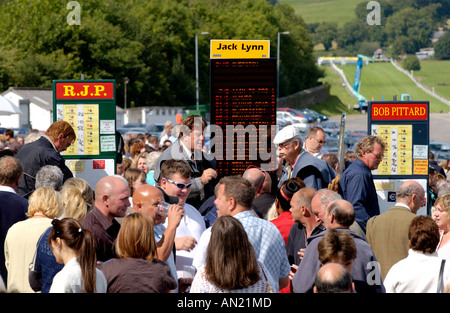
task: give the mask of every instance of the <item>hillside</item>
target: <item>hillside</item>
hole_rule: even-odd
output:
[[[405,75],[397,70],[389,63],[371,63],[367,66],[364,66],[362,70],[360,92],[368,101],[371,100],[379,101],[383,100],[388,101],[393,99],[393,95],[397,95],[397,99],[400,100],[400,96],[403,92],[411,95],[413,101],[429,101],[430,105],[431,113],[449,112],[449,107],[445,104],[432,97],[421,90]],[[353,84],[356,66],[354,65],[341,66],[349,82]]]
[[[363,0],[277,0],[281,3],[288,3],[293,7],[297,15],[301,16],[304,19],[305,23],[330,22],[337,22],[339,27],[356,17],[354,12],[355,6]]]
[[[450,76],[447,74],[450,73],[450,60],[443,61],[433,60],[426,61],[421,61],[421,70],[413,72],[415,78],[419,80],[422,84],[431,90],[434,88],[434,91],[441,96],[447,99],[450,99]]]

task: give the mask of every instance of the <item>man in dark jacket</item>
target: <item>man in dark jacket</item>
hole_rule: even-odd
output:
[[[377,169],[383,157],[384,153],[385,145],[381,138],[369,135],[360,140],[355,150],[357,158],[343,173],[339,181],[339,192],[345,200],[349,201],[353,205],[355,212],[355,219],[365,234],[367,221],[372,217],[380,214],[378,199],[371,171]]]
[[[11,156],[5,156],[0,159],[0,275],[6,285],[7,279],[7,270],[5,265],[4,242],[9,228],[14,224],[27,218],[26,214],[28,210],[28,200],[16,194],[17,187],[21,178],[23,171],[23,169],[20,161]]]
[[[278,132],[273,141],[278,147],[279,156],[284,159],[285,167],[278,183],[279,188],[283,182],[289,178],[298,177],[304,181],[307,187],[311,187],[317,190],[324,188],[328,188],[328,184],[335,178],[335,172],[326,162],[313,156],[302,148],[302,139],[299,130],[293,125],[288,125]]]
[[[154,173],[154,178],[158,186],[161,179],[161,164],[170,159],[184,160],[188,163],[191,169],[191,178],[192,182],[191,191],[185,202],[193,206],[198,210],[204,201],[214,194],[214,187],[217,183],[216,160],[211,156],[202,150],[205,140],[203,132],[207,125],[206,121],[199,115],[190,115],[183,120],[178,139],[162,153],[157,162]]]
[[[69,168],[65,165],[65,161],[60,153],[66,150],[76,139],[76,134],[72,126],[67,121],[58,121],[49,126],[45,134],[35,141],[25,145],[20,150],[16,157],[22,162],[24,173],[18,187],[18,194],[23,196],[31,192],[35,189],[35,177],[37,172],[45,165],[54,165],[59,167],[63,173],[64,177],[63,182],[74,176],[73,175]]]

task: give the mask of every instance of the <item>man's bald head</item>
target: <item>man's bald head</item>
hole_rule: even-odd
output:
[[[345,228],[349,228],[353,223],[355,219],[355,214],[353,206],[350,202],[346,200],[341,199],[331,202],[327,208],[327,215],[325,218],[324,225],[327,229],[340,228],[340,227]]]
[[[96,185],[95,188],[95,206],[107,217],[111,220],[115,217],[123,217],[125,214],[127,209],[130,205],[129,200],[130,195],[127,181],[123,177],[116,175],[103,177]]]
[[[152,218],[153,222],[155,226],[164,222],[165,218],[157,214],[158,207],[158,203],[164,200],[164,195],[160,189],[151,185],[145,184],[138,188],[134,191],[132,200],[133,202],[133,212],[138,212],[146,215]]]
[[[336,263],[327,263],[321,267],[318,271],[316,275],[314,291],[317,293],[348,293],[353,292],[352,277],[350,273],[343,265]]]
[[[133,203],[141,202],[146,201],[153,198],[157,199],[164,198],[162,191],[158,188],[154,186],[147,184],[145,184],[140,187],[134,191],[133,196]]]
[[[242,177],[249,181],[251,183],[255,190],[255,196],[258,196],[262,188],[262,186],[265,180],[265,176],[261,170],[257,168],[249,168],[243,173]]]

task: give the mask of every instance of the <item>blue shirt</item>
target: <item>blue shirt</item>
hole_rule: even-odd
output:
[[[36,262],[35,269],[42,271],[42,277],[43,283],[41,293],[49,293],[54,277],[57,273],[61,271],[65,264],[59,264],[56,260],[50,247],[48,241],[48,236],[52,227],[49,227],[43,234],[39,240],[37,246],[36,258]]]
[[[339,181],[339,192],[342,196],[342,198],[348,201],[353,205],[355,212],[355,219],[364,231],[366,230],[366,222],[372,217],[380,214],[380,211],[378,203],[378,199],[371,171],[360,159],[356,159],[343,173]]]
[[[279,289],[278,280],[289,275],[290,269],[290,264],[287,257],[284,241],[277,227],[272,223],[256,216],[252,210],[248,210],[235,215],[233,216],[241,222],[255,251],[257,259],[265,266],[272,277],[275,284],[274,289],[278,292]]]

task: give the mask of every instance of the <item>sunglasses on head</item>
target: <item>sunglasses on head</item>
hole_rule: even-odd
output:
[[[178,183],[167,178],[168,177],[163,176],[163,178],[167,180],[169,182],[177,186],[179,189],[190,188],[192,184],[192,182],[190,183],[185,184],[183,183]]]

